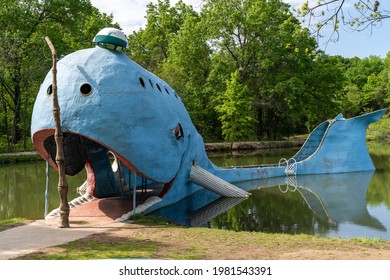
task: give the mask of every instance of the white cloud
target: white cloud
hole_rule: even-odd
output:
[[[98,8],[100,12],[113,15],[113,21],[119,23],[123,30],[126,35],[127,35],[137,30],[142,27],[146,24],[146,7],[150,2],[157,3],[157,0],[111,0],[107,1],[97,0],[91,0],[91,4],[97,8]],[[188,4],[193,6],[195,10],[200,10],[200,5],[203,0],[183,0],[184,3]],[[170,0],[171,5],[176,4],[179,0]]]
[[[151,2],[156,3],[159,1],[157,0],[91,0],[92,5],[99,9],[100,12],[108,14],[112,14],[114,18],[114,22],[119,23],[123,30],[125,34],[129,34],[137,30],[142,27],[146,24],[146,6]],[[203,0],[183,0],[183,2],[189,5],[192,5],[195,10],[200,11]],[[283,1],[290,4],[294,7],[300,6],[307,0],[285,0]],[[170,0],[171,5],[176,4],[179,0]]]

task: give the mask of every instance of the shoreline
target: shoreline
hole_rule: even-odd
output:
[[[304,139],[300,139],[296,140],[292,140],[270,141],[254,141],[232,142],[209,143],[205,143],[205,148],[206,152],[213,152],[236,151],[250,151],[263,150],[285,148],[298,148],[302,146],[305,141]],[[0,165],[4,164],[13,163],[35,161],[43,160],[37,151],[26,151],[24,152],[0,153]]]
[[[250,150],[263,150],[268,149],[291,148],[298,148],[302,146],[306,139],[298,139],[296,140],[291,140],[269,141],[252,141],[232,142],[210,143],[205,143],[205,148],[207,152],[229,151]]]

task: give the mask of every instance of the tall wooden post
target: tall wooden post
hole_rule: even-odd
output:
[[[65,161],[63,145],[63,134],[61,129],[60,114],[60,110],[58,101],[57,88],[57,58],[56,51],[52,43],[48,37],[44,37],[52,53],[53,64],[52,69],[53,82],[52,83],[53,110],[53,115],[55,126],[55,134],[54,134],[56,145],[56,156],[55,160],[58,168],[59,178],[58,185],[58,189],[60,200],[60,223],[59,227],[64,228],[69,228],[69,206],[67,197],[68,189],[68,184],[66,180],[65,173]]]

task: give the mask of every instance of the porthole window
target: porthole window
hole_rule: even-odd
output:
[[[170,95],[170,94],[167,88],[165,88],[166,93],[169,95]]]
[[[160,93],[162,93],[161,86],[160,88],[159,84],[156,84],[157,87]]]
[[[142,79],[140,76],[139,81],[143,88],[146,88],[145,81],[144,83],[143,77]]]
[[[51,95],[53,93],[53,89],[51,84],[47,89],[47,95]]]
[[[149,82],[152,88],[154,88],[152,81],[149,79]]]
[[[92,92],[92,88],[90,84],[86,83],[85,83],[81,85],[80,88],[80,93],[85,96],[90,95]]]

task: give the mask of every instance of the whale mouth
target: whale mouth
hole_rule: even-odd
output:
[[[170,189],[175,179],[175,178],[168,182],[159,182],[141,173],[131,161],[126,159],[109,147],[99,142],[84,135],[70,132],[63,132],[64,167],[66,175],[73,176],[85,169],[87,174],[87,178],[84,184],[77,189],[84,193],[99,198],[122,196],[127,196],[133,189],[133,187],[142,188],[142,192],[148,188],[153,191],[154,195],[163,198]],[[42,157],[50,162],[51,166],[57,170],[56,158],[57,148],[53,129],[46,129],[34,133],[33,138],[34,147],[40,153]]]

